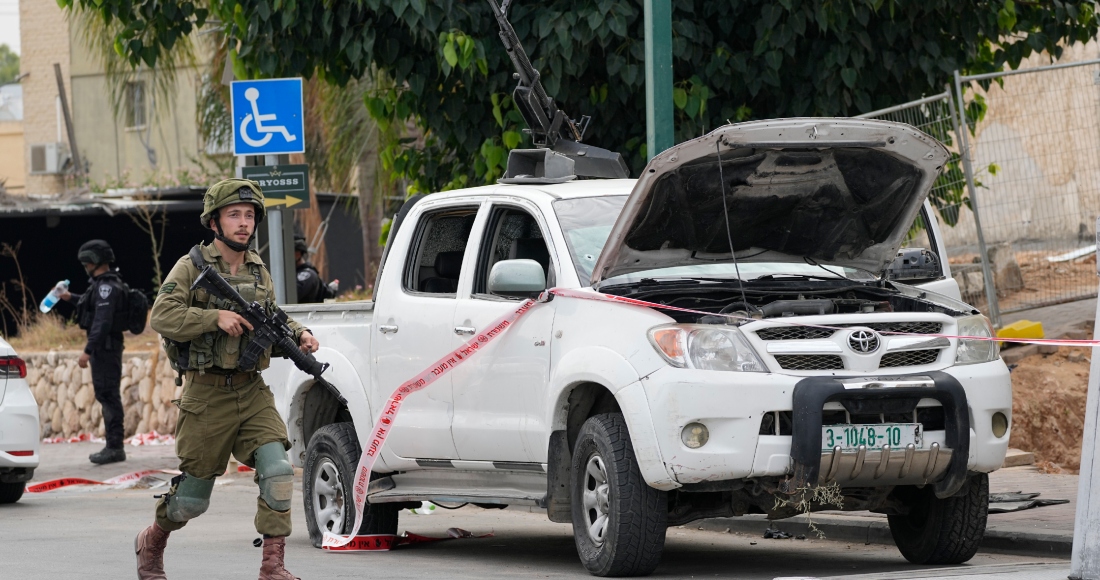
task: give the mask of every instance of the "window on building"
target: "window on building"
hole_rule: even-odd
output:
[[[144,81],[127,82],[125,96],[126,118],[126,128],[131,129],[138,129],[143,128],[146,124],[146,86]]]

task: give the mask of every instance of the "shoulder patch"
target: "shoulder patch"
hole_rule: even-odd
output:
[[[98,291],[100,298],[104,299],[108,298],[111,294],[112,288],[109,284],[102,284],[98,287]]]
[[[303,270],[297,274],[297,280],[300,281],[305,281],[309,279],[311,275],[311,273],[307,270]]]
[[[173,292],[177,285],[175,282],[170,282],[161,286],[160,290],[159,290],[158,294],[167,294]]]

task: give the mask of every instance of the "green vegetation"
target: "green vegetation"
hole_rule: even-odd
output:
[[[365,98],[367,109],[380,126],[381,165],[412,191],[431,191],[491,181],[501,174],[507,150],[523,143],[522,123],[509,98],[514,87],[511,65],[497,37],[497,27],[485,0],[207,0],[59,0],[63,6],[79,5],[118,25],[113,47],[133,64],[155,65],[160,55],[204,25],[218,26],[229,40],[229,57],[239,78],[318,76],[337,87],[367,76],[376,79]],[[894,0],[741,0],[737,1],[683,0],[673,3],[673,39],[677,140],[689,139],[728,121],[802,115],[847,116],[941,92],[956,68],[974,74],[1014,67],[1036,51],[1059,57],[1064,45],[1093,38],[1098,28],[1094,1],[1015,2],[1011,0],[901,2]],[[639,2],[608,0],[517,0],[509,16],[549,91],[572,116],[593,115],[590,143],[622,152],[636,174],[645,161],[643,13]],[[389,127],[416,126],[415,138]]]
[[[19,55],[12,51],[10,47],[6,44],[0,44],[0,85],[13,82],[18,76],[20,72],[20,59]]]

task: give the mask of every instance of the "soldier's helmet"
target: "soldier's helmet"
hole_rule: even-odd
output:
[[[209,228],[210,219],[218,209],[230,205],[243,202],[252,203],[256,209],[256,223],[258,224],[263,221],[265,217],[264,196],[257,182],[244,179],[233,178],[220,181],[209,188],[204,197],[204,207],[200,219],[203,226]]]
[[[94,239],[86,242],[78,249],[78,260],[82,263],[87,263],[99,265],[104,264],[109,264],[115,262],[115,256],[112,248],[106,241],[99,239]]]
[[[305,253],[309,253],[309,247],[306,238],[301,234],[294,234],[294,247],[295,251],[299,251]]]

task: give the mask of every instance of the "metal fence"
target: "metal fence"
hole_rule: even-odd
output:
[[[998,327],[1002,314],[1096,296],[1094,219],[1100,212],[1100,59],[998,73],[956,77],[955,86],[938,95],[860,116],[908,123],[943,141],[952,152],[952,158],[930,196],[940,218],[952,271],[965,299],[989,314]]]

